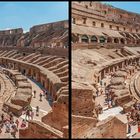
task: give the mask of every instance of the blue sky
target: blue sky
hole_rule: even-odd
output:
[[[131,2],[127,1],[123,2],[125,1],[119,2],[115,1],[113,2],[109,1],[111,2],[104,2],[106,1],[102,2],[103,3],[109,4],[115,7],[123,9],[131,12],[138,13],[140,14],[140,2],[136,1],[129,1]]]
[[[33,25],[48,23],[63,20],[67,20],[69,15],[68,14],[68,2],[0,2],[0,30],[12,28],[18,28],[20,27],[24,29],[24,31],[28,31],[30,27],[35,26]]]

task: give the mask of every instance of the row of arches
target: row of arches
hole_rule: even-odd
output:
[[[120,38],[113,38],[109,37],[105,38],[104,36],[97,37],[94,35],[90,37],[90,38],[86,35],[82,35],[81,38],[81,42],[89,43],[89,39],[90,39],[90,42],[93,43],[94,42],[103,43],[107,42],[105,43],[114,43],[112,42],[117,43],[122,42],[120,43],[125,44],[125,39],[122,38],[118,39]]]
[[[127,39],[123,38],[111,37],[97,36],[93,35],[93,36],[84,35],[80,35],[78,36],[74,34],[72,34],[72,42],[76,42],[87,43],[108,43],[123,44],[140,44],[140,40],[136,39],[138,40],[135,39],[134,41],[134,39],[126,38]]]
[[[98,38],[95,36],[93,35],[92,37],[91,35],[90,42],[98,42],[98,39],[99,39],[100,44],[101,43],[104,43],[106,40],[107,39],[103,36],[101,36]],[[83,42],[88,43],[89,41],[89,37],[86,35],[82,35],[81,38],[81,42]]]

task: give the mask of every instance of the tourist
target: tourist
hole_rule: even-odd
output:
[[[105,88],[105,95],[108,96],[109,92],[108,88]]]
[[[29,108],[26,112],[25,120],[27,120],[27,116],[29,121],[30,112]]]
[[[100,93],[101,91],[101,96],[103,93],[103,89],[101,87]]]
[[[31,110],[31,120],[33,120],[34,114],[33,110],[32,112]]]
[[[99,90],[97,88],[96,92],[97,98],[99,95]]]
[[[39,106],[36,106],[36,116],[39,116]]]
[[[42,96],[43,96],[41,92],[40,94],[40,101],[42,101]]]
[[[100,82],[101,88],[103,83],[101,79]]]
[[[129,121],[128,124],[128,134],[131,133],[131,125]]]
[[[16,132],[14,127],[12,125],[11,130],[11,134],[15,139],[16,137]]]
[[[1,119],[2,123],[4,120],[4,114],[2,112]]]
[[[9,114],[10,118],[10,123],[14,122],[14,117],[12,113],[12,112]]]
[[[106,87],[106,82],[104,82],[104,87]]]
[[[111,106],[114,107],[116,106],[114,105],[116,105],[114,100],[111,100]]]
[[[140,133],[140,121],[138,121],[138,133]]]
[[[18,129],[19,124],[19,120],[17,118],[15,122],[17,126]]]
[[[130,122],[130,114],[127,114],[127,121]]]
[[[108,102],[108,108],[111,108],[111,99],[109,99]]]
[[[36,98],[36,91],[34,90],[33,94],[34,92],[34,98]]]
[[[21,128],[27,127],[26,126],[26,121],[27,120],[23,119],[21,124]]]
[[[5,133],[9,133],[10,131],[10,122],[8,121],[6,121],[5,126],[6,126],[6,130]]]

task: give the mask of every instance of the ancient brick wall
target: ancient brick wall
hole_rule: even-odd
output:
[[[127,128],[126,123],[123,122],[116,117],[112,117],[112,116],[110,117],[105,120],[101,121],[98,125],[94,130],[92,134],[92,137],[95,138],[126,138],[126,134]]]
[[[95,107],[95,103],[93,99],[93,91],[89,89],[85,90],[87,89],[84,90],[80,89],[72,89],[72,114],[75,115],[79,115],[83,116],[92,117],[94,115],[93,112]]]
[[[86,136],[88,131],[92,129],[96,126],[97,120],[96,118],[88,117],[73,115],[72,116],[72,138],[84,138]]]
[[[20,129],[19,132],[19,138],[62,138],[63,134],[63,133],[53,128],[38,121],[29,121],[29,123],[28,128],[24,130],[25,129]]]

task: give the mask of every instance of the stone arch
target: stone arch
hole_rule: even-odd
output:
[[[135,43],[135,39],[132,39],[131,43],[132,42],[134,45]]]
[[[138,40],[137,39],[136,44],[140,44],[140,40]]]
[[[89,39],[87,35],[82,35],[81,37],[81,41],[85,43],[88,43],[89,41]]]
[[[131,42],[131,40],[127,38],[127,44],[130,44]]]
[[[107,43],[112,43],[112,38],[110,37],[107,38]]]
[[[72,42],[75,42],[73,43],[78,42],[79,39],[77,35],[76,37],[76,35],[72,33]]]
[[[118,38],[114,38],[114,43],[119,43],[119,39]]]
[[[98,38],[94,35],[92,36],[91,37],[91,42],[98,42]]]
[[[121,38],[120,41],[122,44],[125,44],[125,39],[123,38]]]
[[[105,43],[106,38],[104,36],[101,36],[99,37],[100,43]]]

